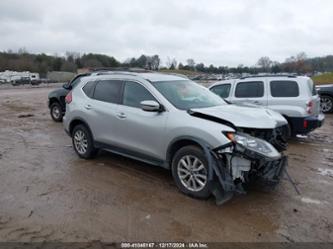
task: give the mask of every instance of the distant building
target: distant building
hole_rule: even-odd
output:
[[[71,72],[57,71],[51,71],[53,72],[48,72],[47,75],[48,80],[52,82],[67,82],[71,80],[75,75],[76,74]]]

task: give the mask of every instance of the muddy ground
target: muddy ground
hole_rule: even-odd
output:
[[[93,240],[112,241],[199,241],[333,241],[333,115],[327,115],[325,125],[311,134],[308,138],[301,138],[291,141],[288,151],[290,172],[302,194],[297,194],[292,186],[287,180],[283,179],[280,186],[272,193],[254,192],[239,196],[222,206],[216,206],[213,199],[202,201],[189,198],[178,191],[168,171],[106,152],[93,160],[87,161],[78,158],[71,147],[71,139],[65,134],[62,124],[53,122],[49,115],[46,101],[50,88],[35,88],[31,89],[8,89],[0,90],[0,241],[41,241],[45,240],[68,241],[89,241]]]

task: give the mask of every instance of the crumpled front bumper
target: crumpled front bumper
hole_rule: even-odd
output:
[[[282,155],[280,159],[263,163],[262,167],[261,165],[261,170],[259,170],[258,169],[256,182],[265,186],[276,186],[279,182],[282,176],[284,171],[288,164],[288,160],[287,156],[283,155]]]
[[[245,183],[247,185],[255,185],[260,186],[261,189],[272,189],[279,183],[284,171],[288,164],[288,157],[282,154],[279,158],[269,158],[249,150],[246,150],[241,152],[234,149],[231,153],[232,156],[238,156],[251,161],[251,170],[250,170]],[[209,161],[213,174],[217,179],[213,185],[211,190],[215,197],[218,205],[222,204],[231,199],[236,194],[242,193],[242,194],[246,193],[243,187],[244,182],[235,181],[232,177],[225,163],[222,159],[220,154],[215,150],[210,150],[211,158]]]

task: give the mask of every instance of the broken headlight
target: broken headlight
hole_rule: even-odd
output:
[[[273,158],[278,158],[281,156],[279,152],[269,143],[266,141],[249,135],[244,133],[226,133],[227,137],[236,144],[236,148],[240,151],[245,151],[245,149],[247,149],[253,151],[262,155],[266,157]]]

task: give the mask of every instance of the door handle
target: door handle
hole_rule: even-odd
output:
[[[92,109],[92,106],[89,104],[87,104],[83,107],[88,110]]]
[[[126,117],[126,114],[122,112],[116,114],[118,118],[123,119],[127,118]]]

